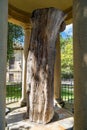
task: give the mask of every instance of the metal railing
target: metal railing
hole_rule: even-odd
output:
[[[19,101],[21,99],[22,91],[22,71],[20,70],[21,71],[17,71],[9,70],[11,71],[7,71],[7,75],[6,80],[7,78],[6,87],[6,104],[7,104]]]
[[[7,83],[6,88],[6,104],[16,102],[20,100],[21,99],[22,89],[22,83],[12,82],[14,83],[11,82],[9,83]],[[61,85],[61,96],[64,102],[70,103],[73,104],[74,102],[74,84],[72,80],[62,80]]]
[[[61,96],[63,100],[64,101],[70,103],[74,103],[74,83],[72,79],[68,79],[70,80],[62,80],[61,85]]]
[[[10,83],[6,85],[6,104],[7,104],[19,101],[21,97],[22,89],[22,84],[20,83]]]

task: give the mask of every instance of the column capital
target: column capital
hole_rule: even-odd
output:
[[[24,31],[28,30],[32,30],[30,29],[32,28],[30,23],[26,24],[23,26]]]
[[[24,29],[25,34],[24,47],[24,55],[26,61],[27,59],[28,53],[30,41],[31,29],[31,24],[25,24]]]

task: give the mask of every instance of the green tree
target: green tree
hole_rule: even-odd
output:
[[[62,77],[69,78],[69,77],[73,77],[73,46],[72,42],[73,44],[72,37],[68,37],[65,39],[61,37],[60,42],[61,40],[61,69]]]
[[[7,48],[7,62],[13,55],[13,51],[14,53],[13,48],[13,43],[15,42],[19,43],[19,42],[23,37],[24,34],[23,31],[22,27],[18,26],[8,22],[8,35]]]

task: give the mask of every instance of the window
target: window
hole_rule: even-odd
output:
[[[14,69],[14,67],[15,57],[12,57],[9,61],[9,69]]]
[[[9,82],[13,82],[14,80],[14,74],[9,74]]]

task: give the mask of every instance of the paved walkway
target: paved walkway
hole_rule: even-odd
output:
[[[24,116],[26,112],[26,107],[19,108],[15,110],[14,110],[7,115],[6,118],[7,126],[7,130],[69,130],[67,129],[71,130],[71,129],[73,126],[73,121],[74,123],[73,119],[73,115],[68,111],[62,108],[59,108],[57,105],[55,108],[55,113],[56,113],[53,120],[49,123],[45,125],[38,124],[29,122],[29,119],[24,119]]]

